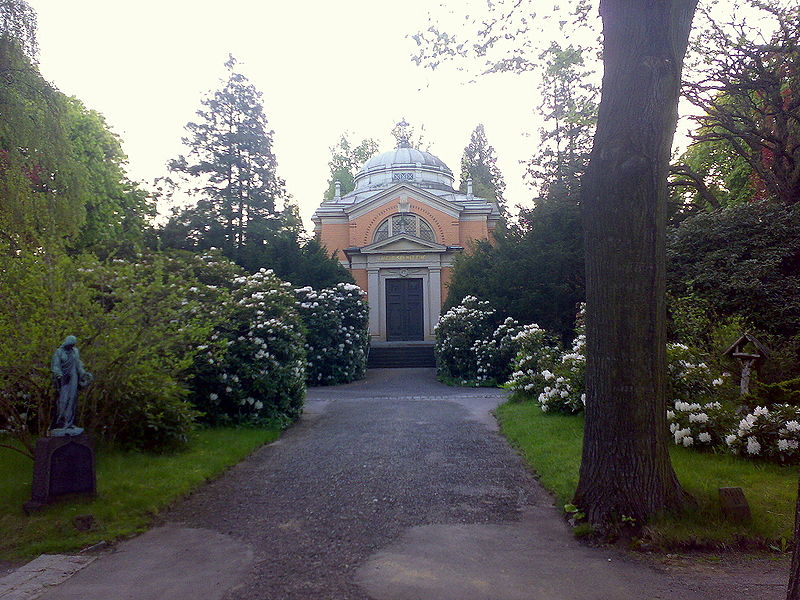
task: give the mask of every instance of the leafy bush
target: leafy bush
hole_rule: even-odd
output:
[[[327,385],[350,382],[364,377],[366,373],[367,352],[369,347],[368,308],[363,298],[364,292],[357,285],[341,283],[317,292],[309,286],[295,290],[298,300],[297,305],[307,332],[305,348],[307,355],[306,377],[309,385]]]
[[[436,336],[435,351],[438,374],[440,378],[474,383],[479,377],[479,367],[474,345],[477,341],[490,339],[495,330],[498,318],[496,312],[488,302],[479,300],[473,296],[466,296],[459,305],[452,308],[442,315],[436,327]]]
[[[735,420],[733,411],[725,407],[719,402],[709,402],[702,405],[698,403],[693,403],[677,400],[674,404],[674,409],[667,411],[667,420],[676,445],[710,448],[721,445]]]
[[[575,307],[584,297],[583,237],[579,206],[576,201],[579,194],[553,193],[537,200],[536,207],[521,210],[517,221],[496,229],[493,242],[482,241],[457,258],[445,305],[446,310],[455,306],[468,295],[485,299],[500,312],[502,317],[510,316],[523,323],[534,322],[554,333],[562,342],[570,339],[574,325]]]
[[[263,269],[251,275],[241,275],[232,280],[233,289],[227,304],[223,303],[221,310],[225,315],[195,358],[192,381],[194,403],[211,423],[235,423],[284,422],[297,418],[301,414],[305,388],[305,368],[304,331],[289,284],[278,279],[272,271]]]
[[[746,399],[751,403],[754,399],[757,404],[762,404],[767,407],[779,404],[788,404],[794,406],[800,407],[800,378],[795,378],[789,380],[772,383],[766,383],[755,381],[751,387],[751,398]]]
[[[745,456],[760,457],[783,463],[800,464],[800,408],[788,405],[777,405],[771,408],[757,407],[740,420],[738,426],[726,436],[725,441],[732,452]]]
[[[786,206],[766,201],[758,201],[698,214],[687,219],[669,232],[667,249],[670,293],[676,298],[691,294],[705,301],[710,309],[709,318],[716,319],[739,315],[751,326],[766,332],[786,336],[794,336],[800,327],[800,215],[800,204]]]
[[[730,372],[724,371],[720,373],[718,365],[714,365],[708,356],[696,349],[680,343],[667,344],[667,361],[669,380],[669,388],[672,400],[694,403],[711,401],[717,399],[733,400],[738,392]]]
[[[0,329],[6,334],[0,350],[0,425],[31,449],[34,436],[49,429],[54,392],[49,371],[50,356],[68,333],[78,336],[82,359],[94,376],[94,384],[78,396],[78,424],[105,440],[136,448],[163,449],[183,442],[197,413],[187,401],[181,379],[196,351],[196,346],[208,337],[220,314],[201,310],[200,296],[208,292],[188,270],[173,264],[173,259],[158,254],[142,255],[131,261],[115,260],[102,262],[91,256],[70,257],[55,253],[24,253],[0,258],[0,295],[5,299],[0,311]]]
[[[518,351],[512,363],[512,372],[505,386],[514,392],[513,399],[518,400],[524,399],[528,395],[544,389],[547,383],[542,373],[553,365],[561,353],[558,343],[545,331],[536,324],[531,324],[522,327],[516,335],[515,341],[518,345]]]
[[[509,316],[494,331],[489,339],[477,339],[473,344],[476,362],[476,380],[481,384],[494,386],[507,380],[511,372],[513,360],[519,349],[519,341],[517,337],[521,330],[519,323]]]

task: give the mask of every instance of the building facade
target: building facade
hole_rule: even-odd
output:
[[[501,215],[495,202],[473,196],[470,184],[465,195],[453,189],[454,174],[440,159],[429,153],[413,149],[403,140],[397,148],[370,158],[355,176],[355,189],[344,196],[337,192],[334,198],[321,204],[312,217],[317,238],[330,252],[335,252],[342,264],[349,269],[358,285],[367,292],[370,309],[370,335],[374,342],[417,341],[432,340],[452,273],[453,259],[473,240],[491,238]]]

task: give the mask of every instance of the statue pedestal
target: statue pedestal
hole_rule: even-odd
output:
[[[96,494],[95,456],[92,442],[87,434],[71,436],[51,437],[40,438],[37,442],[34,455],[34,465],[31,500],[23,506],[27,515],[69,494]]]

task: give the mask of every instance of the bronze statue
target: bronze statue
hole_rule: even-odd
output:
[[[69,335],[65,339],[62,345],[53,353],[51,368],[58,395],[56,406],[56,418],[50,432],[50,436],[70,436],[83,434],[83,429],[75,425],[77,398],[79,388],[85,388],[90,384],[93,378],[91,374],[85,370],[80,358],[79,350],[76,346],[77,340],[75,336]]]

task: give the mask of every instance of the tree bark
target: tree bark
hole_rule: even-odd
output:
[[[793,543],[794,547],[787,594],[787,600],[800,600],[800,481],[798,487],[798,497],[796,507],[794,534],[794,539]]]
[[[587,395],[584,445],[579,483],[574,501],[598,529],[612,528],[624,517],[632,517],[639,526],[660,510],[683,508],[689,500],[673,471],[668,452],[665,387],[666,383],[665,236],[669,156],[677,119],[677,106],[682,65],[697,0],[601,0],[604,41],[604,72],[597,128],[589,167],[583,186],[586,250]]]

